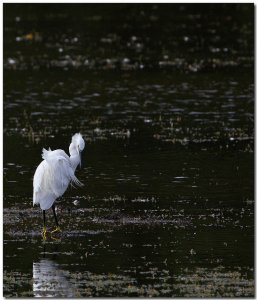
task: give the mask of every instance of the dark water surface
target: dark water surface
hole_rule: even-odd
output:
[[[115,296],[180,297],[254,297],[254,86],[253,5],[189,4],[99,5],[32,5],[4,4],[4,203],[4,297],[54,296],[59,297]],[[41,236],[42,218],[40,207],[32,207],[32,177],[41,159],[41,148],[64,149],[67,153],[71,135],[80,131],[87,141],[83,159],[83,168],[77,171],[77,176],[86,186],[81,189],[69,188],[57,206],[62,232],[55,240],[49,235],[44,243]],[[54,225],[52,213],[47,211],[47,223],[49,231]]]

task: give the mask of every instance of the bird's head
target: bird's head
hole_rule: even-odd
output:
[[[76,133],[74,136],[73,134],[72,141],[73,146],[75,146],[75,148],[78,154],[82,151],[83,151],[83,150],[85,146],[85,142],[81,134],[80,133]]]
[[[76,134],[72,136],[72,141],[69,148],[69,153],[70,151],[71,156],[77,156],[78,158],[78,162],[80,165],[81,167],[81,153],[83,150],[85,146],[85,142],[81,134],[80,133],[76,133]]]

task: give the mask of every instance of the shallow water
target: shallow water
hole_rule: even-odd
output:
[[[254,297],[254,154],[253,5],[89,5],[77,6],[21,5],[4,5],[4,203],[4,297],[54,297],[121,296],[174,297]],[[56,206],[63,233],[57,236],[48,235],[46,242],[41,241],[42,213],[38,207],[32,207],[32,177],[41,159],[42,147],[68,150],[71,135],[80,131],[86,140],[82,169],[77,170],[77,176],[86,186],[81,189],[69,188]],[[55,224],[50,210],[46,215],[49,231]]]

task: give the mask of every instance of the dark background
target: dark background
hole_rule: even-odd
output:
[[[254,4],[3,4],[4,25],[3,54],[4,67],[3,98],[4,172],[4,296],[73,296],[87,296],[232,297],[254,296],[254,41]],[[81,132],[87,142],[83,158],[83,167],[75,174],[86,186],[82,189],[69,188],[58,205],[58,214],[63,232],[59,242],[50,238],[43,244],[41,235],[42,219],[40,208],[32,206],[32,181],[34,172],[41,159],[42,148],[63,149],[67,152],[71,137],[75,132]],[[50,210],[47,214],[47,225],[49,229],[54,225]]]

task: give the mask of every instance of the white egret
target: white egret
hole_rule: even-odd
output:
[[[43,149],[42,156],[43,160],[36,169],[33,180],[33,205],[38,204],[43,211],[43,230],[42,234],[44,239],[46,238],[46,232],[45,211],[52,207],[53,212],[56,224],[56,228],[51,233],[58,231],[62,231],[60,229],[55,211],[55,200],[63,195],[71,182],[79,186],[83,186],[83,184],[79,181],[75,175],[75,171],[78,164],[81,164],[80,152],[85,148],[85,142],[80,133],[76,133],[72,138],[69,148],[70,157],[61,149],[54,150],[54,151]]]

